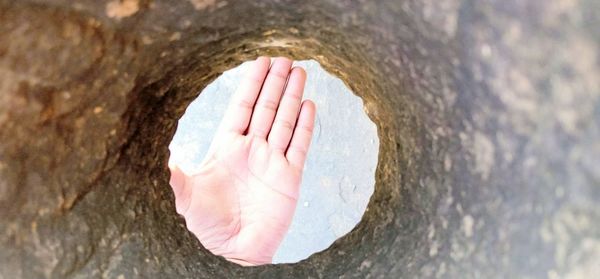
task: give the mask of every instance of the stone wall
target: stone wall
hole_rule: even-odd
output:
[[[0,0],[0,278],[86,278],[103,277],[184,278],[281,277],[500,278],[586,278],[600,272],[600,123],[600,6],[595,0],[509,1],[440,0],[356,1],[93,0]],[[364,99],[369,116],[379,126],[380,150],[376,189],[361,224],[327,250],[299,263],[243,268],[209,253],[186,229],[183,219],[176,214],[168,182],[167,149],[178,119],[196,94],[221,72],[257,55],[285,55],[297,59],[316,59]]]

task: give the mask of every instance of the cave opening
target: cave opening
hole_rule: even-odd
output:
[[[362,100],[358,97],[338,78],[325,71],[317,61],[313,60],[294,61],[294,66],[302,67],[307,73],[304,98],[313,100],[318,108],[313,139],[303,177],[301,190],[292,224],[273,259],[273,263],[293,263],[307,258],[311,255],[327,248],[337,239],[349,232],[362,218],[374,189],[379,147],[379,140],[376,126],[365,113]],[[249,66],[249,61],[226,71],[202,90],[199,96],[189,104],[184,115],[179,119],[177,130],[169,146],[170,153],[169,164],[176,165],[187,173],[192,174],[199,168],[207,152],[232,95]]]
[[[376,126],[379,145],[374,190],[361,221],[350,231],[333,242],[323,246],[327,249],[315,253],[296,263],[285,263],[238,269],[240,267],[212,254],[188,231],[189,236],[184,238],[186,247],[201,250],[186,250],[186,255],[197,253],[210,264],[214,263],[227,269],[214,272],[218,274],[256,274],[260,273],[275,274],[315,274],[312,268],[316,263],[327,261],[329,272],[345,272],[344,263],[365,261],[370,253],[387,250],[386,240],[399,237],[403,245],[412,245],[411,235],[417,234],[420,239],[424,235],[416,233],[425,226],[424,210],[419,209],[429,202],[418,197],[420,188],[406,189],[404,184],[414,180],[421,168],[422,155],[419,138],[423,132],[419,118],[405,98],[404,91],[397,91],[395,78],[389,79],[373,59],[342,34],[330,33],[331,39],[343,42],[346,48],[342,51],[334,45],[325,44],[318,40],[296,35],[283,27],[262,33],[253,34],[226,42],[216,48],[201,48],[186,55],[189,59],[173,70],[180,76],[169,75],[165,77],[175,94],[169,95],[166,109],[171,125],[175,125],[192,102],[199,97],[201,90],[208,86],[224,72],[260,55],[289,57],[297,61],[313,59],[328,73],[339,78],[350,91],[362,100],[363,105],[361,109]],[[409,260],[411,255],[425,249],[421,247],[393,254],[399,259]],[[175,132],[174,126],[161,141],[166,144],[154,147],[168,153],[167,147]],[[405,234],[399,236],[389,233],[392,227],[403,226]],[[176,223],[185,231],[185,221],[178,218]],[[399,221],[389,222],[394,214]],[[169,156],[161,158],[165,166]],[[395,214],[391,209],[403,208]],[[298,207],[304,207],[305,203],[298,203]],[[171,192],[166,183],[164,188]],[[357,255],[349,258],[343,255]],[[312,208],[310,200],[307,207]],[[173,208],[172,215],[177,215]]]

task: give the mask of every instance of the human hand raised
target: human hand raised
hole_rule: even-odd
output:
[[[184,216],[188,228],[208,250],[229,260],[244,265],[255,265],[271,263],[272,258],[285,235],[292,220],[297,203],[304,164],[312,137],[316,110],[314,103],[309,100],[302,101],[306,72],[300,67],[292,67],[292,61],[286,58],[275,58],[272,64],[268,57],[260,57],[254,61],[230,102],[228,108],[206,156],[198,171],[192,175],[185,174],[177,166],[171,166],[171,186],[175,194],[177,212]]]

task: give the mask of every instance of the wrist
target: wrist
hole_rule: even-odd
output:
[[[238,258],[226,257],[225,257],[227,260],[243,266],[254,266],[266,264],[271,264],[271,262],[255,262]]]

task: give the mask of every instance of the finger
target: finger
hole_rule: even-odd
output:
[[[303,170],[303,168],[311,141],[313,133],[316,110],[315,104],[311,100],[307,100],[302,103],[296,126],[289,146],[286,153],[286,157],[291,165]]]
[[[223,119],[221,129],[228,131],[239,133],[243,133],[247,130],[256,100],[262,87],[269,69],[270,63],[270,59],[267,57],[260,57],[254,61],[247,71],[245,76],[232,98]]]
[[[269,71],[257,101],[255,107],[249,127],[248,134],[265,139],[271,128],[276,111],[279,105],[280,98],[286,83],[292,63],[292,61],[290,60],[284,57],[275,59]]]
[[[301,68],[296,67],[292,69],[289,80],[283,95],[276,114],[274,122],[268,137],[269,144],[275,149],[284,152],[289,145],[300,108],[306,79],[306,72]]]

